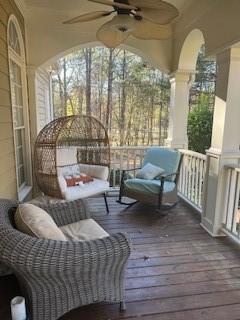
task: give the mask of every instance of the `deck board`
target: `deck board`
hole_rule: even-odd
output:
[[[127,311],[121,314],[117,305],[92,305],[76,309],[62,317],[61,320],[77,320],[81,319],[94,320],[126,319],[163,320],[235,320],[240,319],[240,252],[239,247],[235,245],[226,238],[211,238],[200,226],[200,216],[190,208],[182,203],[172,210],[165,216],[159,216],[152,207],[137,204],[129,208],[117,204],[114,197],[109,198],[110,215],[106,214],[103,199],[92,199],[88,201],[94,217],[98,223],[110,233],[121,231],[127,233],[133,244],[133,248],[126,273],[126,289]],[[0,319],[10,320],[10,316],[6,316],[9,312],[7,306],[11,297],[19,292],[16,280],[12,275],[8,277],[0,279]],[[3,288],[7,286],[7,291]]]

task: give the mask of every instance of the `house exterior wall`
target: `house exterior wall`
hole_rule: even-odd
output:
[[[36,74],[36,97],[37,119],[37,133],[48,123],[51,121],[51,105],[50,80],[50,76],[49,74],[46,70],[38,68]]]
[[[7,34],[8,17],[13,14],[17,17],[24,37],[24,20],[20,12],[12,0],[0,0],[0,182],[1,180],[0,189],[0,198],[14,198],[17,196],[15,163],[13,136],[11,102],[10,89],[9,74],[8,57]]]

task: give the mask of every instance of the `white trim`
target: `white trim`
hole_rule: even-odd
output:
[[[11,69],[11,61],[19,66],[21,74],[22,90],[23,108],[24,134],[24,152],[25,174],[26,184],[22,186],[19,186],[18,176],[17,157],[17,153],[15,132],[17,129],[14,124],[13,114],[14,112],[14,108],[13,103],[11,98],[12,112],[13,142],[14,140],[15,165],[17,184],[17,188],[18,198],[21,202],[29,194],[32,188],[32,172],[30,135],[29,123],[28,106],[28,95],[27,88],[26,69],[25,54],[24,43],[22,33],[17,19],[14,15],[10,15],[8,22],[8,53],[9,73]],[[19,43],[20,47],[20,51],[21,55],[17,54],[9,45],[9,27],[11,22],[14,23],[17,33]],[[11,97],[13,94],[12,91],[11,74],[9,77],[11,93]]]
[[[19,192],[18,196],[18,200],[21,202],[22,202],[27,199],[27,198],[30,194],[32,191],[32,186],[24,186]]]

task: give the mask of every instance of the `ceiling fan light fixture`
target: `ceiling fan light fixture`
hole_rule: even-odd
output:
[[[112,29],[116,31],[119,31],[123,33],[129,33],[135,30],[136,28],[137,21],[132,17],[127,14],[122,14],[115,16],[109,23],[109,27]]]

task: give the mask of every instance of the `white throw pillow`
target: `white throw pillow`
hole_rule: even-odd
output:
[[[165,170],[157,166],[150,164],[152,163],[148,163],[137,173],[136,178],[142,179],[151,180],[155,178],[164,172]]]
[[[62,176],[75,175],[79,175],[80,173],[80,169],[79,164],[75,164],[73,165],[58,167],[57,168],[57,172],[58,176]]]
[[[32,204],[26,203],[24,204],[20,204],[15,214],[15,223],[18,230],[29,235],[39,238],[57,240],[65,241],[67,240],[62,231],[58,227],[55,223],[51,216],[44,210]]]

